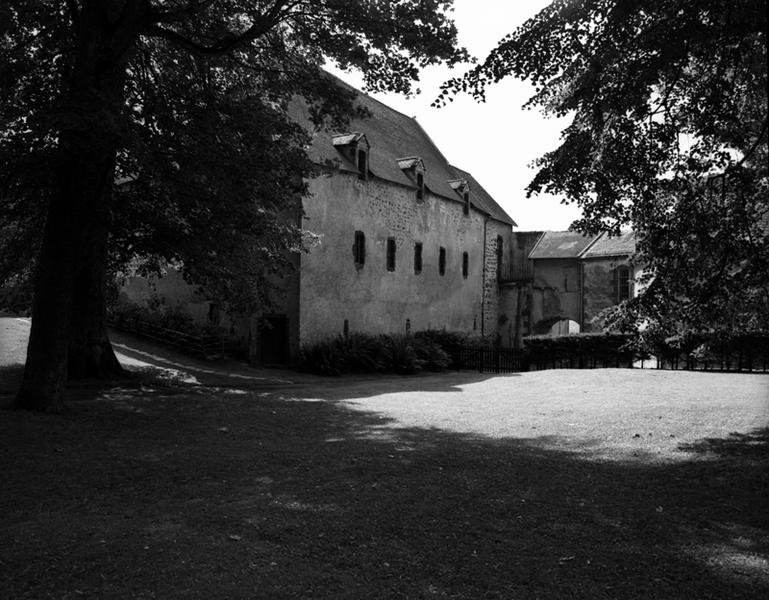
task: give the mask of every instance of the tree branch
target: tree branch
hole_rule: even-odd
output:
[[[222,37],[210,44],[203,44],[185,36],[172,29],[163,27],[152,21],[145,29],[144,33],[149,36],[162,38],[195,53],[207,55],[220,55],[228,52],[238,47],[265,35],[282,20],[287,2],[283,0],[277,0],[269,10],[256,17],[252,25],[241,34],[230,34]],[[295,4],[289,4],[289,9]]]
[[[214,2],[214,0],[203,0],[197,1],[193,0],[189,0],[186,7],[175,10],[168,10],[164,11],[151,9],[149,18],[150,22],[157,23],[166,23],[177,22],[187,17],[193,16]]]
[[[66,4],[70,14],[72,22],[73,28],[78,29],[80,21],[80,16],[76,0],[66,0]]]

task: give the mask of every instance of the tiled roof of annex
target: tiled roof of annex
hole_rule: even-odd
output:
[[[615,256],[627,256],[635,253],[635,237],[633,231],[626,231],[617,236],[610,236],[605,233],[601,234],[583,253],[582,257],[587,259],[592,258]]]
[[[596,236],[586,236],[582,233],[569,231],[545,231],[535,245],[529,254],[528,259],[551,259],[580,258],[582,253],[596,238]]]
[[[359,169],[333,143],[335,138],[338,144],[345,134],[363,133],[370,145],[368,157],[369,171],[376,177],[416,189],[415,180],[398,164],[405,159],[420,158],[424,166],[424,184],[429,191],[445,199],[461,202],[463,198],[448,182],[459,179],[466,179],[469,184],[470,202],[476,209],[505,224],[515,225],[514,221],[479,183],[467,172],[451,165],[416,120],[401,113],[338,80],[339,85],[354,90],[357,95],[356,102],[370,113],[368,118],[353,117],[344,132],[317,131],[311,128],[307,105],[299,99],[292,102],[290,109],[291,116],[314,132],[310,153],[311,158],[319,163],[329,160],[339,161],[341,170],[357,173]]]

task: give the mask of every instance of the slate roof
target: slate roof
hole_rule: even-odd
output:
[[[579,258],[583,252],[596,238],[595,236],[586,236],[581,233],[568,231],[545,231],[529,254],[529,259]]]
[[[470,204],[494,219],[515,226],[514,221],[470,174],[450,165],[437,147],[415,119],[409,117],[356,90],[357,94],[356,102],[370,112],[370,118],[352,118],[345,132],[316,131],[309,152],[312,159],[319,163],[329,160],[339,161],[341,170],[357,173],[357,168],[334,144],[355,132],[364,134],[370,145],[368,160],[370,174],[379,178],[416,189],[416,183],[399,165],[399,161],[407,157],[421,158],[425,167],[424,180],[426,188],[434,194],[450,200],[461,202],[462,198],[452,187],[448,181],[466,178],[470,185]],[[298,122],[305,124],[312,131],[307,106],[300,98],[290,105],[289,114]],[[337,79],[340,86],[351,88]]]
[[[625,256],[635,254],[635,237],[632,231],[622,232],[620,236],[611,237],[604,233],[599,236],[583,253],[583,258],[592,258],[614,256]]]

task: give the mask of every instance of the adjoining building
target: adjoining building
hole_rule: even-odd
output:
[[[500,283],[509,301],[509,311],[516,313],[515,326],[511,335],[519,341],[522,336],[537,334],[558,335],[601,330],[597,318],[602,311],[638,294],[635,282],[641,271],[641,266],[633,262],[635,239],[632,232],[624,232],[618,236],[610,236],[604,233],[596,236],[585,236],[581,233],[568,231],[546,231],[542,232],[514,232],[511,262],[513,268],[508,279]]]

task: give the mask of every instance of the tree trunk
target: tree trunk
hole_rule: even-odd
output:
[[[90,251],[84,258],[75,279],[68,357],[68,380],[74,380],[87,378],[108,379],[121,375],[123,371],[113,351],[108,335],[106,320],[106,272],[109,214],[101,214],[97,218],[94,231],[91,237]],[[98,210],[108,213],[110,204],[109,199],[105,197]]]
[[[35,280],[32,319],[24,377],[14,405],[19,408],[59,412],[63,410],[72,330],[79,329],[72,357],[77,373],[103,372],[102,367],[115,368],[106,334],[103,275],[106,262],[109,208],[117,151],[124,132],[120,117],[125,103],[124,88],[126,62],[138,36],[142,16],[147,7],[145,0],[113,0],[82,5],[77,20],[75,59],[62,99],[62,112],[56,115],[59,127],[55,185],[48,210]]]
[[[65,197],[72,192],[61,189],[61,197],[53,199],[48,212],[34,286],[32,321],[23,381],[15,402],[18,408],[59,412],[63,411],[63,394],[67,376],[68,335],[72,303],[73,278],[76,250],[74,243],[74,211],[70,211]]]

